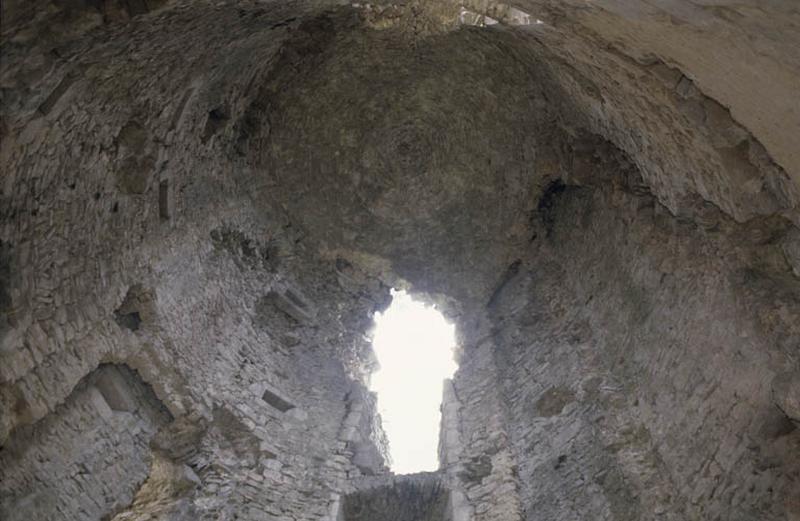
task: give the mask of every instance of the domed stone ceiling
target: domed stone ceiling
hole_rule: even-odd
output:
[[[519,2],[422,0],[371,3],[174,0],[3,1],[0,40],[0,518],[12,520],[196,520],[343,521],[368,518],[479,521],[669,520],[796,521],[800,518],[800,82],[800,13],[792,0],[729,2],[725,0],[524,0]],[[368,382],[377,364],[369,341],[373,314],[387,307],[394,286],[435,304],[457,325],[459,371],[443,386],[438,472],[396,476],[386,466],[387,443]]]
[[[269,123],[267,138],[258,141],[253,154],[261,159],[262,174],[269,179],[268,197],[282,206],[318,240],[331,249],[346,249],[390,259],[395,275],[413,279],[427,291],[435,293],[448,289],[455,298],[475,297],[490,291],[499,271],[513,261],[514,250],[530,240],[528,226],[540,187],[557,176],[553,149],[558,131],[544,95],[539,89],[535,69],[524,59],[511,36],[495,37],[479,30],[438,33],[415,44],[412,36],[395,27],[377,30],[362,25],[359,13],[349,10],[327,15],[301,26],[286,46],[289,64],[277,64],[278,75],[262,90],[258,101]],[[307,40],[326,42],[314,48]]]

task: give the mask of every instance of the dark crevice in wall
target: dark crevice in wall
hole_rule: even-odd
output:
[[[537,205],[537,214],[544,228],[546,238],[551,237],[555,224],[555,217],[557,201],[560,196],[568,189],[562,180],[558,179],[553,181],[545,187]]]
[[[212,108],[208,113],[201,139],[203,143],[207,143],[212,137],[226,126],[230,118],[230,113],[228,109],[223,106]]]
[[[121,304],[114,312],[114,319],[119,326],[134,332],[139,331],[144,322],[154,317],[155,309],[153,300],[154,298],[154,292],[140,284],[135,284],[130,286]]]
[[[168,222],[172,216],[171,186],[168,179],[165,179],[159,182],[158,194],[159,216],[162,221]]]
[[[262,399],[271,406],[281,412],[286,412],[296,407],[287,400],[267,388],[262,395]]]
[[[118,325],[131,331],[138,331],[142,321],[139,312],[133,311],[134,312],[125,313],[115,312],[115,319]]]

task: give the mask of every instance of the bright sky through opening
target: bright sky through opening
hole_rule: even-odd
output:
[[[372,376],[371,387],[378,395],[378,407],[389,442],[393,472],[400,474],[436,470],[438,466],[438,443],[443,380],[452,376],[457,366],[452,358],[455,341],[454,325],[448,323],[436,309],[413,300],[406,292],[392,290],[393,299],[389,308],[382,314],[376,314],[373,344],[381,368]]]

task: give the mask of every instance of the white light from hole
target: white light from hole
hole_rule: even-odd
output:
[[[406,292],[393,290],[391,306],[383,313],[376,313],[373,344],[380,368],[371,378],[371,389],[377,393],[379,412],[389,441],[393,472],[400,474],[436,470],[438,466],[438,443],[443,380],[452,376],[457,366],[453,358],[455,339],[454,327],[434,308],[412,300]]]

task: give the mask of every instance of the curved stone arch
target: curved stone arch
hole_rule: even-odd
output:
[[[171,415],[136,371],[119,364],[103,364],[81,380],[65,401],[49,414],[34,424],[21,427],[13,432],[0,451],[0,511],[7,520],[50,519],[99,519],[125,507],[148,475],[152,456],[149,444],[159,429],[171,422]]]

